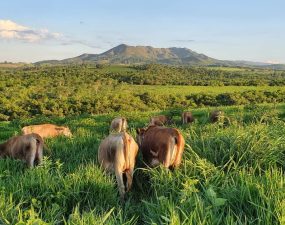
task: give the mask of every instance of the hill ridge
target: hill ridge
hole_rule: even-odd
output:
[[[197,52],[187,48],[182,47],[157,48],[150,46],[132,46],[125,44],[121,44],[99,54],[93,54],[85,53],[78,56],[61,60],[49,60],[41,61],[34,63],[35,65],[48,64],[54,65],[55,64],[85,63],[96,63],[119,64],[143,64],[154,63],[161,64],[180,65],[184,65],[207,66],[211,65],[216,66],[251,66],[279,68],[285,68],[285,65],[276,65],[267,63],[257,62],[253,62],[242,60],[231,61],[229,60],[221,60],[213,58],[201,53],[197,53]]]

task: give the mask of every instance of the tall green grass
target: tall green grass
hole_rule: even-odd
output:
[[[60,137],[47,140],[47,144],[52,151],[45,153],[44,163],[39,167],[32,169],[27,169],[23,163],[17,160],[5,159],[0,159],[0,224],[188,224],[265,224],[285,224],[285,188],[284,183],[285,137],[285,125],[283,120],[284,106],[280,105],[275,106],[265,105],[263,106],[231,107],[223,108],[230,119],[231,123],[226,126],[209,123],[208,118],[209,108],[197,109],[192,112],[197,119],[193,125],[181,125],[179,111],[151,112],[139,112],[120,113],[128,118],[130,133],[135,136],[135,128],[145,126],[150,116],[157,114],[172,114],[175,122],[172,126],[177,127],[181,130],[186,140],[186,146],[181,167],[173,172],[162,168],[149,169],[143,166],[142,158],[140,154],[134,176],[134,184],[131,190],[127,195],[127,201],[123,204],[119,202],[117,186],[114,176],[105,173],[97,163],[97,151],[100,140],[108,134],[109,123],[118,113],[90,116],[85,116],[65,118],[45,118],[41,117],[23,120],[16,120],[0,124],[0,139],[3,141],[18,133],[21,127],[28,124],[47,122],[69,125],[74,134],[73,138]]]

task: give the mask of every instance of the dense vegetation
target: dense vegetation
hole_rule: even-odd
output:
[[[214,225],[229,224],[235,225],[256,224],[264,225],[285,223],[285,197],[284,162],[285,146],[284,105],[250,106],[243,107],[231,107],[223,108],[231,119],[231,124],[224,128],[208,122],[208,113],[210,109],[197,109],[192,111],[197,120],[193,125],[181,125],[179,113],[175,112],[126,112],[122,114],[128,118],[130,133],[135,136],[135,128],[144,126],[147,122],[149,117],[155,114],[166,113],[174,115],[174,126],[180,128],[186,140],[186,147],[181,167],[173,172],[162,168],[152,169],[142,168],[143,165],[140,154],[134,176],[134,184],[125,204],[120,204],[116,187],[116,182],[114,177],[103,172],[97,162],[97,151],[100,140],[108,134],[109,121],[119,113],[90,116],[84,116],[64,118],[46,118],[42,117],[17,120],[0,123],[0,142],[19,132],[23,125],[45,122],[50,122],[69,125],[75,135],[72,139],[61,137],[46,141],[51,151],[45,153],[46,157],[42,166],[34,169],[26,169],[22,162],[9,159],[0,160],[0,224],[127,224],[187,224],[191,225],[200,224]]]
[[[49,116],[54,115],[60,116],[103,113],[124,110],[122,111],[162,110],[173,108],[197,107],[206,106],[239,105],[257,103],[273,103],[284,102],[285,96],[285,90],[283,85],[285,81],[285,71],[237,68],[176,67],[157,65],[136,66],[130,67],[122,66],[84,65],[59,66],[51,67],[34,67],[4,68],[0,69],[0,120],[8,120],[39,115]],[[210,87],[206,85],[246,85],[237,87],[227,86]],[[187,85],[204,85],[208,88],[198,86],[184,86]],[[262,85],[271,85],[255,87],[247,85]],[[161,84],[163,85],[151,86],[145,84]],[[174,84],[181,86],[168,86]]]
[[[211,67],[183,67],[159,65],[151,65],[137,66],[131,67],[137,70],[136,71],[127,73],[119,74],[121,73],[110,74],[112,78],[129,83],[134,84],[165,85],[182,85],[205,86],[259,86],[265,85],[276,86],[280,86],[285,84],[285,71],[280,71],[264,69],[243,68]]]

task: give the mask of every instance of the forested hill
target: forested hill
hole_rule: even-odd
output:
[[[98,54],[83,54],[79,56],[71,58],[60,60],[49,60],[37,62],[36,61],[35,65],[40,65],[47,64],[52,65],[78,63],[76,64],[87,63],[119,64],[131,65],[132,64],[146,64],[153,63],[157,64],[180,65],[213,66],[239,66],[246,67],[250,66],[255,67],[263,67],[281,69],[285,69],[285,65],[276,65],[265,63],[245,61],[238,61],[220,60],[207,56],[208,55],[198,53],[187,48],[179,48],[175,47],[167,48],[156,48],[149,46],[132,46],[121,44],[105,52]]]
[[[83,54],[79,56],[62,60],[53,60],[43,61],[35,63],[36,65],[43,64],[62,64],[90,62],[104,63],[115,64],[139,64],[150,63],[173,64],[203,65],[216,64],[220,61],[202,54],[199,54],[189,49],[185,48],[156,48],[149,46],[130,46],[122,44],[100,54]]]

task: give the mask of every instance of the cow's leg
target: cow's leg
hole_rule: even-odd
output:
[[[171,136],[168,143],[166,147],[165,145],[165,158],[163,162],[164,167],[168,168],[174,163],[176,156],[177,148],[176,143],[176,139],[172,137]]]
[[[116,170],[115,173],[118,187],[121,201],[124,201],[125,192],[125,188],[123,178],[123,172],[118,170]]]
[[[176,158],[173,163],[172,166],[174,168],[178,167],[181,163],[182,159],[183,148],[182,150],[182,148],[178,149],[177,147],[177,151]]]
[[[177,150],[176,151],[176,155],[175,159],[173,163],[173,166],[174,168],[179,166],[181,164],[183,151],[184,151],[185,141],[183,137],[181,136],[177,137],[179,138],[179,140],[176,146]]]
[[[36,165],[40,165],[42,163],[43,155],[43,145],[37,141],[37,148],[34,162]]]
[[[124,150],[123,145],[123,140],[121,144],[117,146],[116,155],[114,165],[114,169],[116,177],[118,187],[121,201],[125,200],[124,199],[125,193],[125,189],[123,177],[123,173],[125,164]]]
[[[171,145],[170,143],[166,146],[165,147],[165,157],[163,161],[163,166],[167,168],[169,168],[169,167],[171,163],[171,154],[172,156],[171,152],[172,153]]]
[[[37,144],[35,139],[32,139],[29,144],[29,146],[27,146],[26,158],[26,162],[29,168],[33,168],[34,167],[34,163],[36,155],[37,148]]]
[[[130,189],[132,185],[133,178],[133,174],[134,168],[131,168],[127,170],[126,169],[125,174],[127,179],[126,188],[127,193]]]

